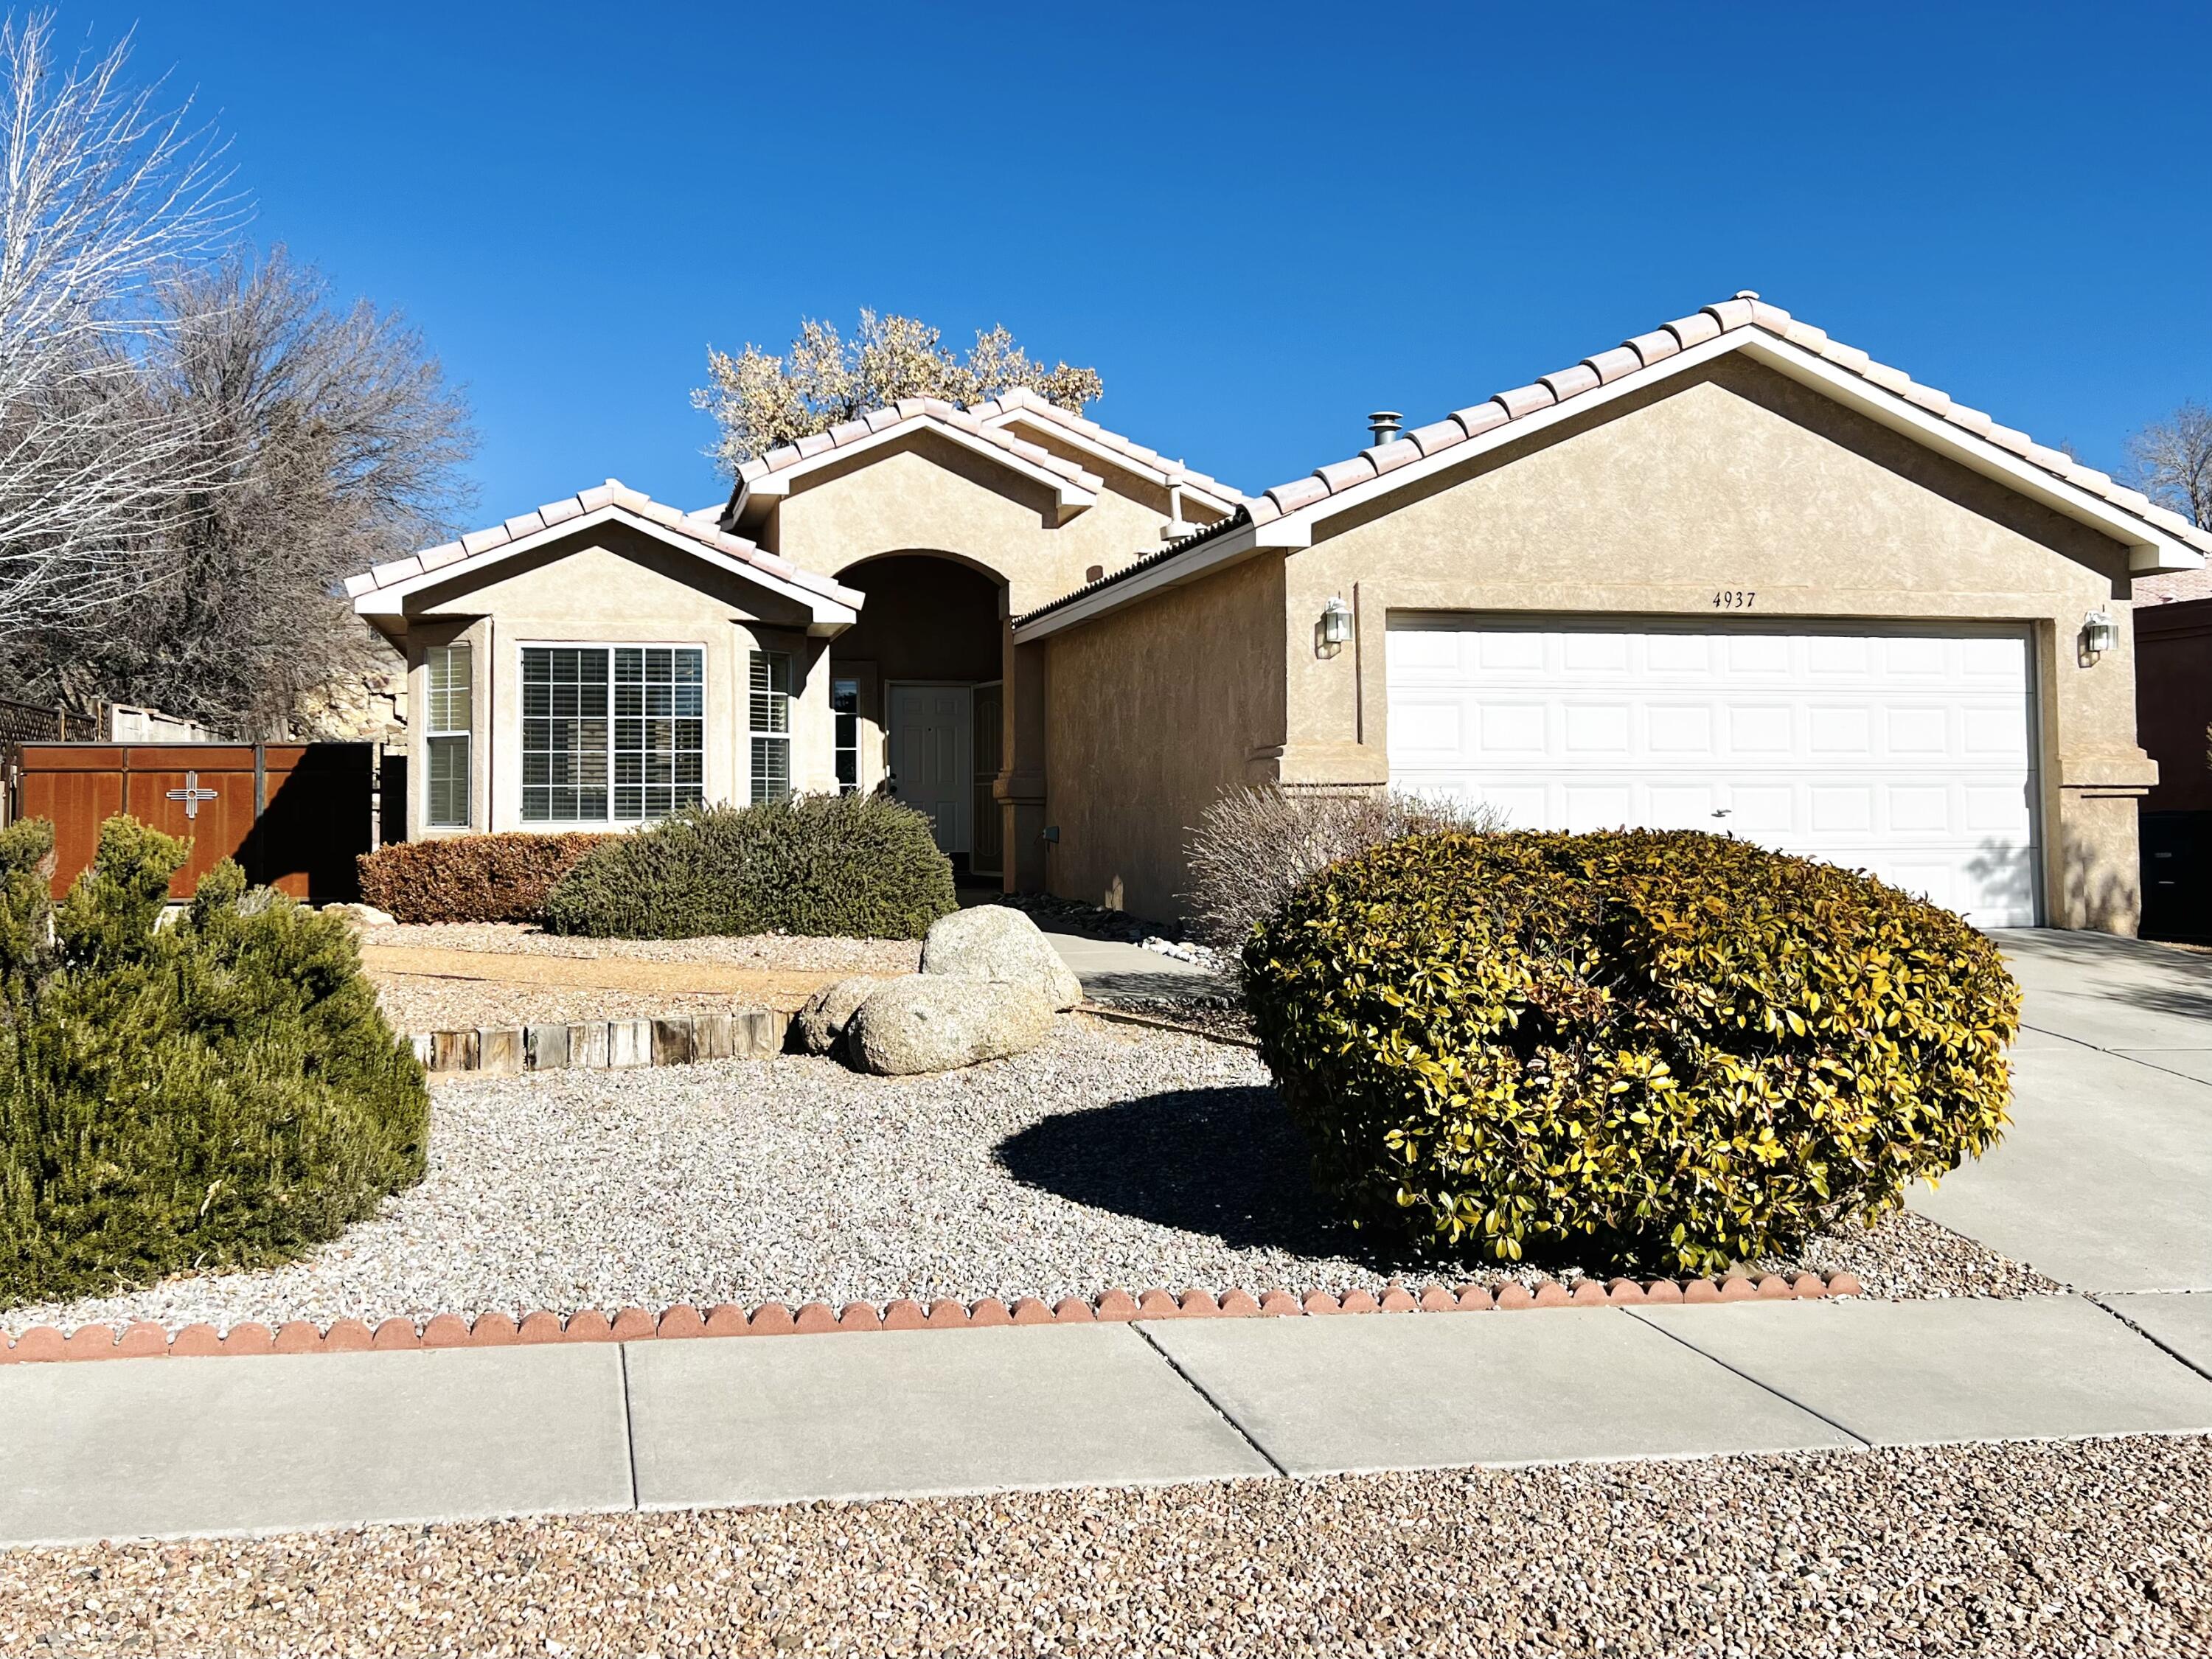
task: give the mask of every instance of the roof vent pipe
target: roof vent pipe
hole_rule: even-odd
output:
[[[1367,416],[1373,445],[1380,446],[1395,439],[1400,432],[1402,417],[1400,411],[1377,410]]]

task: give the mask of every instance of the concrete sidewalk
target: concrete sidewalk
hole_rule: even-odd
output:
[[[2003,1437],[2212,1431],[2212,1297],[2159,1297],[1897,1304],[1750,1303],[1722,1306],[1355,1316],[726,1339],[307,1357],[24,1364],[0,1370],[0,1544],[287,1529],[555,1512],[688,1507],[1589,1459],[1619,1459]]]

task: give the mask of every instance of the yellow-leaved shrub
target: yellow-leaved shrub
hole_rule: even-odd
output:
[[[1623,831],[1583,835],[1524,832],[1420,836],[1367,851],[1320,872],[1255,933],[1243,953],[1248,999],[1264,1054],[1313,1152],[1317,1185],[1354,1219],[1446,1256],[1699,1273],[1798,1249],[1811,1234],[1848,1215],[1871,1219],[1899,1205],[1911,1181],[1946,1172],[1995,1144],[2008,1118],[2006,1048],[2017,1030],[2019,994],[1994,945],[1954,914],[1865,875],[1705,833]]]

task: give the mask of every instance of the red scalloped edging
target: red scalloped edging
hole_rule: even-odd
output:
[[[565,1317],[542,1310],[517,1320],[502,1312],[488,1312],[470,1322],[451,1313],[434,1316],[418,1328],[411,1319],[386,1318],[372,1329],[359,1320],[342,1319],[324,1328],[305,1321],[288,1322],[274,1331],[259,1322],[244,1322],[225,1332],[202,1322],[171,1333],[159,1324],[138,1321],[118,1332],[106,1324],[88,1324],[66,1335],[53,1327],[33,1327],[0,1346],[0,1364],[143,1358],[346,1352],[853,1331],[939,1329],[1202,1317],[1279,1317],[1407,1312],[1465,1312],[1519,1309],[1856,1297],[1863,1293],[1855,1275],[1806,1273],[1790,1279],[1779,1274],[1687,1280],[1542,1282],[1413,1288],[1394,1283],[1378,1297],[1361,1289],[1346,1294],[1228,1291],[1109,1291],[1091,1300],[1069,1296],[1051,1307],[1030,1296],[1008,1305],[994,1297],[968,1304],[941,1297],[926,1308],[910,1298],[884,1304],[808,1303],[794,1310],[772,1301],[751,1310],[725,1304],[704,1311],[681,1303],[656,1316],[642,1309],[583,1310]]]

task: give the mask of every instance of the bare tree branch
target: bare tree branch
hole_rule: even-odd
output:
[[[161,577],[149,552],[181,501],[216,486],[190,416],[149,401],[141,380],[142,364],[164,327],[155,290],[163,271],[204,257],[234,234],[244,215],[223,164],[223,146],[206,127],[190,125],[190,103],[165,112],[155,101],[160,85],[134,89],[124,80],[130,42],[62,68],[55,63],[52,14],[0,22],[0,630],[12,632],[113,605]]]
[[[2212,526],[2212,410],[2199,403],[2189,401],[2163,420],[2153,422],[2129,439],[2128,452],[2134,468],[2136,487],[2158,502],[2184,515],[2198,526]]]
[[[258,264],[240,254],[159,283],[161,326],[143,371],[148,403],[195,438],[188,470],[208,487],[175,501],[149,557],[159,584],[127,607],[67,621],[18,646],[25,691],[67,697],[70,669],[88,673],[102,688],[243,736],[314,736],[315,707],[328,710],[333,683],[357,681],[391,657],[339,594],[341,577],[442,538],[470,502],[460,471],[475,443],[465,403],[404,319],[367,305],[334,306],[319,273],[294,264],[281,246]]]

